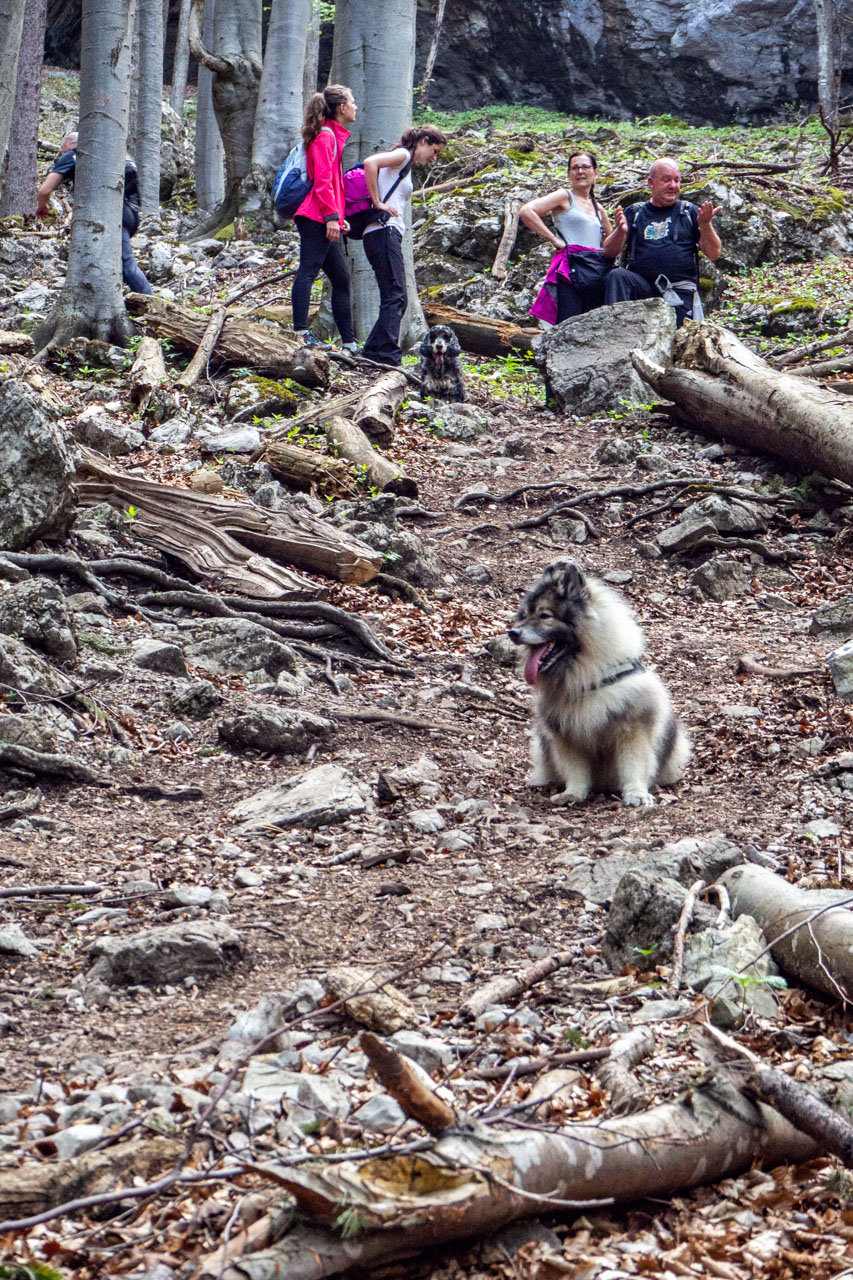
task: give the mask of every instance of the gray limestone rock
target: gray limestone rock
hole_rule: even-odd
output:
[[[55,1133],[53,1137],[57,1150],[57,1155],[60,1160],[68,1160],[73,1159],[95,1146],[106,1137],[108,1131],[103,1124],[87,1124],[83,1123],[70,1126]]]
[[[684,887],[671,877],[645,869],[630,871],[622,877],[613,896],[601,948],[602,957],[614,972],[620,972],[628,963],[650,968],[672,955],[674,931],[682,909],[685,893]],[[698,904],[693,914],[697,926],[709,924],[716,918],[716,913],[704,904]]]
[[[676,522],[666,527],[656,536],[654,541],[662,552],[669,554],[688,549],[707,537],[714,537],[717,531],[712,523],[706,517],[698,515],[688,516],[684,515]]]
[[[853,640],[849,640],[828,654],[826,660],[837,696],[844,702],[853,700]]]
[[[685,941],[683,979],[686,984],[711,998],[724,997],[748,1010],[767,1017],[775,1016],[777,1008],[772,989],[773,981],[778,975],[778,969],[767,951],[767,941],[753,918],[744,914],[726,928],[712,927],[699,932],[693,931]]]
[[[283,669],[297,675],[300,669],[294,651],[265,628],[256,623],[241,619],[210,619],[193,630],[191,641],[184,648],[185,657],[191,663],[217,675],[223,674],[238,675],[251,682],[260,683],[275,678]]]
[[[76,440],[92,449],[109,457],[126,455],[146,442],[142,433],[114,419],[100,405],[94,404],[83,411],[74,423],[73,434]]]
[[[11,378],[0,387],[0,549],[20,550],[39,538],[54,539],[65,533],[73,522],[76,512],[77,495],[73,482],[75,467],[71,452],[61,433],[50,420],[38,392]]]
[[[152,638],[145,638],[133,645],[131,660],[138,668],[175,676],[188,676],[187,667],[182,651],[178,645]]]
[[[751,570],[739,562],[720,556],[709,560],[694,571],[689,580],[692,585],[698,587],[707,599],[719,602],[742,597],[749,592],[753,575]]]
[[[296,754],[307,750],[313,741],[328,736],[335,728],[331,721],[307,711],[282,708],[273,710],[258,706],[251,706],[242,712],[226,717],[219,725],[219,737],[234,748]]]
[[[196,680],[174,694],[170,701],[171,708],[178,715],[193,720],[202,720],[213,714],[221,705],[224,699],[222,692],[208,680]]]
[[[815,612],[809,627],[809,633],[815,635],[827,633],[848,638],[853,636],[853,597],[846,597],[819,607]]]
[[[74,691],[74,686],[70,680],[21,641],[13,637],[0,635],[0,683],[24,693],[29,692],[65,696]]]
[[[232,809],[229,816],[238,822],[237,833],[246,833],[266,827],[292,828],[297,827],[313,829],[345,821],[352,816],[368,812],[373,806],[366,789],[347,771],[339,766],[330,764],[314,768],[252,795]]]
[[[12,954],[26,958],[36,957],[40,955],[39,948],[26,937],[19,925],[9,924],[0,928],[0,953]]]
[[[146,929],[131,935],[101,938],[94,943],[88,955],[95,961],[87,976],[88,981],[101,981],[113,986],[177,984],[190,975],[200,978],[224,972],[235,964],[242,952],[243,946],[240,934],[222,923],[194,921]]]
[[[371,1098],[354,1112],[350,1118],[352,1123],[358,1124],[371,1131],[382,1133],[387,1133],[396,1130],[406,1119],[405,1114],[399,1104],[387,1094],[378,1094]]]
[[[260,433],[257,427],[243,425],[227,431],[214,433],[206,432],[199,437],[199,448],[202,453],[217,455],[229,453],[252,454],[260,447]]]
[[[572,318],[547,330],[535,344],[535,361],[543,372],[548,390],[563,409],[582,414],[621,409],[625,402],[646,404],[650,393],[631,364],[630,352],[636,348],[660,365],[669,358],[675,329],[674,310],[660,299],[613,304]]]
[[[443,1041],[435,1037],[428,1037],[415,1030],[399,1030],[390,1037],[390,1043],[397,1051],[413,1061],[429,1073],[450,1066],[456,1058],[454,1051]]]
[[[768,527],[766,509],[759,504],[736,498],[711,493],[709,496],[685,508],[684,515],[696,515],[710,521],[718,532],[726,534],[737,534],[746,536],[765,532]]]
[[[37,578],[6,587],[0,594],[0,633],[17,636],[63,662],[73,661],[77,654],[77,647],[65,598],[61,590],[52,582]]]

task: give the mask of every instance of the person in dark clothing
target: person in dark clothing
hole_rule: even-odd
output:
[[[153,290],[148,280],[136,262],[130,241],[139,226],[139,192],[136,166],[128,158],[125,168],[122,214],[122,279],[129,289],[137,293],[152,294]],[[60,153],[37,192],[37,216],[43,216],[48,213],[50,197],[65,180],[73,185],[76,166],[78,133],[73,132],[66,135],[62,142]]]
[[[628,244],[628,268],[615,268],[606,276],[605,303],[661,297],[674,308],[678,327],[687,318],[701,320],[703,316],[698,290],[699,272],[698,249],[712,262],[720,256],[721,244],[712,220],[721,209],[708,200],[698,207],[680,199],[681,178],[678,163],[669,157],[654,161],[649,173],[650,200],[616,213],[616,228]]]
[[[399,344],[400,330],[407,303],[407,295],[402,243],[406,232],[406,205],[413,191],[411,168],[413,164],[424,165],[433,163],[446,143],[446,136],[434,126],[408,129],[393,150],[368,156],[364,162],[364,174],[376,218],[367,222],[363,236],[364,251],[376,278],[380,296],[379,314],[364,345],[363,355],[378,363],[396,367],[402,363],[402,351]]]

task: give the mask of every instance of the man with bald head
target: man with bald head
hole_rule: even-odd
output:
[[[616,230],[621,231],[628,244],[628,268],[614,268],[605,278],[605,303],[661,297],[675,309],[677,326],[686,318],[701,320],[703,316],[698,289],[699,273],[698,248],[713,262],[721,255],[721,244],[712,220],[721,209],[708,200],[698,207],[680,199],[681,177],[678,162],[666,156],[655,161],[649,172],[650,200],[616,213]]]

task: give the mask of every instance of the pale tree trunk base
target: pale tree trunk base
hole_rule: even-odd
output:
[[[33,336],[37,359],[41,359],[50,351],[65,348],[73,339],[81,336],[91,339],[98,339],[108,343],[123,347],[135,333],[135,328],[123,305],[121,309],[101,314],[91,319],[73,306],[61,301],[43,324],[38,327]]]

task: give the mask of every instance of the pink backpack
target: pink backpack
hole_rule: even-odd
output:
[[[363,162],[344,172],[345,216],[351,227],[346,237],[355,240],[362,240],[364,231],[369,222],[378,222],[384,225],[388,220],[388,214],[383,211],[374,212],[369,191],[367,186]],[[404,164],[397,178],[384,197],[387,202],[399,184],[407,176],[414,159],[410,156],[409,160]]]

